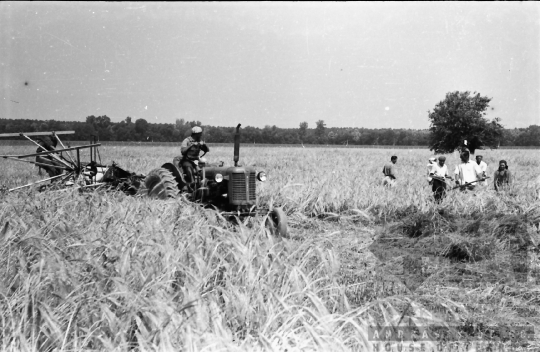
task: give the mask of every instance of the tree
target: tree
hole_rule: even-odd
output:
[[[352,131],[352,137],[355,142],[359,142],[360,140],[361,135],[362,135],[360,131],[356,128]]]
[[[184,119],[176,119],[175,123],[175,127],[177,130],[182,131],[185,124],[185,123]]]
[[[80,123],[82,124],[78,124],[74,127],[75,135],[78,137],[77,140],[90,140],[92,136],[96,134],[96,132],[93,125],[88,123]]]
[[[301,122],[299,126],[299,130],[298,134],[301,140],[302,141],[303,141],[307,133],[308,125],[308,123],[306,122]]]
[[[96,134],[100,140],[110,140],[115,139],[112,130],[112,123],[109,117],[105,115],[96,117],[93,115],[86,117],[86,123],[92,126]]]
[[[130,122],[128,124],[127,119],[123,121],[122,121],[114,126],[113,129],[116,139],[116,140],[125,141],[135,140],[135,130],[134,123]]]
[[[105,129],[111,126],[111,121],[109,117],[105,115],[101,116],[99,116],[95,118],[95,124],[100,128]]]
[[[148,136],[145,136],[149,124],[148,123],[146,120],[141,118],[142,119],[137,119],[135,122],[135,131],[143,137],[145,138]]]
[[[328,134],[328,138],[333,141],[335,141],[333,140],[337,137],[337,133],[336,133],[332,131],[331,130]]]
[[[325,124],[323,120],[318,120],[316,123],[316,127],[315,132],[318,137],[321,137],[325,135]]]
[[[540,145],[540,126],[536,125],[531,125],[522,132],[520,133],[518,139],[517,137],[514,144],[516,145],[523,146],[536,146]]]
[[[484,145],[492,148],[496,147],[503,135],[503,126],[499,123],[500,119],[496,118],[491,121],[484,117],[489,106],[490,98],[481,96],[480,93],[475,92],[471,95],[468,91],[464,92],[455,91],[446,94],[445,99],[437,104],[432,112],[428,111],[430,123],[430,135],[429,140],[430,150],[434,150],[437,153],[450,153],[462,146],[464,139],[468,141],[467,146],[473,155],[476,149],[481,149]]]
[[[96,117],[93,115],[89,116],[87,116],[86,119],[86,123],[89,124],[94,125],[96,121]]]

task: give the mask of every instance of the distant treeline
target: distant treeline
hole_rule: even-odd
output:
[[[181,142],[185,137],[190,135],[190,131],[193,126],[198,125],[204,128],[204,139],[209,143],[232,143],[235,127],[227,127],[203,125],[200,121],[186,121],[178,118],[174,124],[160,124],[150,123],[143,119],[138,119],[134,121],[129,117],[118,123],[112,122],[108,116],[87,116],[85,122],[70,121],[7,119],[0,119],[0,133],[7,133],[73,130],[76,134],[63,136],[62,140],[72,140],[76,141],[90,140],[94,134],[102,141]],[[399,145],[413,146],[429,145],[429,130],[346,128],[326,127],[324,121],[319,120],[314,128],[309,128],[307,122],[302,122],[298,128],[280,128],[276,126],[266,126],[262,128],[243,126],[242,131],[242,143],[270,144],[318,144],[341,145]],[[503,137],[500,141],[500,146],[540,146],[540,126],[532,125],[526,128],[505,129]]]

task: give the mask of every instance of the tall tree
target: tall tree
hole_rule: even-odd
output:
[[[473,155],[475,150],[487,146],[492,148],[497,146],[503,135],[503,126],[499,123],[500,119],[496,118],[491,121],[484,117],[489,106],[490,98],[483,96],[476,92],[472,94],[469,91],[463,92],[456,91],[447,93],[445,99],[439,102],[435,107],[433,111],[428,111],[428,117],[430,121],[430,136],[429,141],[430,149],[438,153],[450,153],[462,146],[465,140],[467,140],[467,146]]]
[[[95,123],[99,128],[103,128],[104,129],[109,127],[110,125],[111,127],[111,120],[108,116],[104,115],[103,116],[99,116],[95,118]]]
[[[317,136],[321,137],[325,135],[325,130],[326,126],[324,120],[318,120],[316,123],[316,127],[315,131]]]
[[[307,133],[308,126],[308,122],[301,122],[299,126],[299,131],[298,133],[302,143]]]
[[[148,136],[145,136],[146,133],[149,125],[147,121],[146,120],[141,118],[142,119],[137,119],[135,122],[135,131],[139,134],[141,138],[145,138]]]
[[[93,115],[91,115],[86,117],[86,123],[94,125],[96,122],[96,117]]]

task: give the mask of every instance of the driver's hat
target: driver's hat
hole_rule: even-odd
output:
[[[203,132],[202,128],[198,126],[194,126],[192,129],[192,134],[198,134]]]

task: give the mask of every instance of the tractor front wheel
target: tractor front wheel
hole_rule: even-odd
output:
[[[286,237],[288,233],[287,217],[285,213],[282,208],[275,208],[269,212],[266,222],[266,225],[269,229],[272,234],[276,236]]]
[[[179,192],[178,186],[176,181],[174,177],[171,172],[166,169],[162,168],[152,170],[146,177],[145,180],[145,186],[147,190],[149,197],[163,199],[172,198],[176,198]]]

